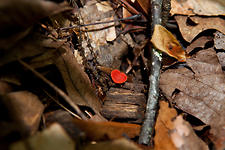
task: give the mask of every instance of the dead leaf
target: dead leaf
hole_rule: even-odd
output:
[[[216,49],[220,49],[225,50],[225,35],[218,31],[214,33],[215,37],[214,38],[214,46]],[[223,52],[218,52],[217,55],[218,58],[220,63],[224,70],[225,64],[225,53]]]
[[[215,147],[216,150],[224,150],[225,148],[225,141],[224,143],[225,139],[225,133],[224,135],[225,131],[221,131],[223,132],[223,136],[221,137],[217,136],[219,135],[214,135],[216,134],[215,132],[213,136],[212,134],[210,135],[209,136],[210,140],[214,143]],[[220,133],[219,133],[220,135],[222,134]]]
[[[126,2],[128,4],[126,5],[125,3],[125,7],[122,8],[124,8],[123,11],[123,17],[129,17],[133,15],[131,14],[137,14],[141,13],[144,15],[140,17],[144,20],[146,20],[146,16],[148,16],[150,7],[151,5],[150,6],[150,1],[146,0],[148,1],[144,0],[124,0],[122,3]],[[127,6],[130,5],[131,7]],[[131,8],[132,6],[134,8]]]
[[[225,4],[224,0],[171,0],[171,10],[170,12],[173,16],[174,14],[189,15],[203,15],[210,16],[225,15]]]
[[[51,126],[54,123],[59,123],[71,138],[73,140],[85,139],[85,135],[84,132],[75,125],[74,124],[73,119],[74,121],[74,118],[69,111],[59,110],[55,110],[57,111],[53,111],[45,113],[44,115],[47,127]]]
[[[75,148],[75,144],[66,133],[62,127],[58,124],[56,123],[54,124],[53,124],[48,128],[44,130],[38,134],[34,135],[23,141],[20,141],[15,143],[10,146],[10,150],[54,150],[63,150],[61,149],[68,150],[74,150]]]
[[[0,80],[0,95],[3,95],[12,91],[12,89],[13,89],[11,85],[4,81]]]
[[[189,113],[198,118],[205,123],[211,126],[214,135],[220,137],[224,137],[224,128],[225,120],[223,119],[225,115],[225,105],[224,101],[225,97],[225,77],[218,59],[214,50],[209,48],[209,49],[199,51],[197,54],[190,59],[187,59],[187,64],[192,70],[192,71],[186,68],[172,69],[168,70],[161,74],[160,84],[160,88],[167,98],[173,102],[175,102],[177,107],[182,110]]]
[[[39,124],[44,107],[42,103],[40,101],[37,96],[29,92],[25,91],[20,91],[16,92],[12,92],[1,96],[1,103],[8,112],[10,117],[14,124],[16,129],[14,129],[18,131],[23,135],[30,135],[34,134],[37,130],[39,126]]]
[[[54,61],[52,61],[58,58],[61,53],[61,56],[64,52],[65,54],[65,50],[60,48],[58,49],[53,49],[45,52],[39,55],[34,57],[34,58],[29,61],[29,65],[33,67],[34,68],[39,68],[54,64]]]
[[[150,7],[151,5],[150,6],[150,1],[146,0],[137,0],[138,3],[141,7],[145,13],[146,14],[150,13],[149,12]]]
[[[38,20],[44,17],[46,17],[66,10],[70,10],[72,9],[68,7],[68,4],[64,3],[58,4],[51,1],[37,0],[30,1],[22,0],[4,0],[0,2],[1,22],[0,20],[1,26],[1,33],[6,33],[6,31],[13,30],[23,29],[26,28]],[[0,35],[3,36],[4,34]],[[7,15],[4,14],[7,13]],[[12,32],[13,31],[9,32],[12,33]],[[7,35],[9,34],[8,32]]]
[[[117,139],[112,141],[100,142],[93,144],[91,144],[84,146],[84,150],[102,150],[100,149],[105,150],[141,150],[141,148],[140,148],[135,144],[131,141],[124,138],[119,138],[121,139]]]
[[[214,40],[215,48],[217,49],[221,49],[225,50],[225,34],[222,33],[218,31],[217,32],[213,34],[215,35]]]
[[[35,56],[40,55],[46,52],[50,53],[52,51],[61,46],[62,46],[62,42],[58,41],[55,41],[44,36],[39,34],[40,33],[34,33],[36,34],[31,34],[23,39],[14,46],[9,49],[2,51],[1,50],[0,62],[0,66],[2,66],[8,63],[15,61],[19,59],[23,59],[23,58]]]
[[[191,42],[198,34],[206,30],[211,29],[215,29],[225,34],[225,20],[221,18],[217,17],[204,17],[194,16],[190,17],[186,16],[175,16],[175,18],[178,24],[179,28],[180,31],[183,37],[187,42]]]
[[[95,122],[91,120],[86,121],[82,120],[74,120],[74,119],[68,112],[60,110],[56,111],[50,112],[45,114],[46,120],[46,125],[48,126],[55,122],[59,123],[67,132],[73,140],[84,139],[87,137],[89,141],[90,140],[98,141],[103,140],[109,140],[120,138],[125,136],[131,138],[135,138],[133,137],[138,136],[140,129],[140,125],[122,123],[112,122]]]
[[[195,150],[207,150],[209,149],[207,145],[196,135],[191,126],[189,123],[183,120],[182,116],[178,116],[173,122],[173,126],[174,126],[173,130],[170,132],[171,140],[172,140],[174,145],[175,145],[177,150],[182,150],[186,149]]]
[[[177,113],[175,109],[171,108],[168,107],[168,103],[163,101],[160,101],[160,107],[159,112],[156,123],[155,130],[154,145],[155,143],[155,150],[166,150],[164,149],[172,150],[176,150],[176,149],[170,138],[169,131],[174,128],[173,127],[172,119],[174,119],[177,115]]]
[[[32,25],[36,23],[41,19],[48,16],[67,10],[71,10],[67,3],[63,3],[59,4],[49,1],[39,0],[30,1],[22,0],[4,0],[0,2],[0,14],[1,18],[0,23],[2,25],[0,30],[2,38],[0,38],[0,43],[1,53],[0,60],[1,58],[0,66],[9,63],[18,59],[22,59],[26,57],[30,57],[43,54],[43,53],[48,52],[54,49],[58,46],[57,48],[62,45],[62,42],[53,40],[48,37],[41,34],[33,29]]]
[[[151,41],[156,48],[172,57],[176,58],[177,59],[181,62],[185,62],[187,57],[187,56],[185,52],[180,44],[171,32],[170,33],[167,29],[160,25],[155,25],[154,30]]]
[[[93,0],[89,1],[85,4],[84,8],[80,9],[80,14],[82,17],[83,24],[87,24],[91,23],[100,22],[106,21],[113,20],[113,18],[114,12],[112,7],[111,7],[109,2],[97,2],[96,0]],[[92,47],[99,47],[99,46],[107,44],[107,41],[113,41],[116,37],[116,33],[114,25],[114,22],[106,24],[93,25],[85,27],[86,29],[91,30],[96,30],[92,32],[87,32],[88,36],[88,37],[94,42],[92,43],[96,45]]]
[[[96,3],[97,8],[99,11],[106,12],[114,10],[113,9],[110,5],[110,3],[106,1],[101,1],[103,2]]]
[[[0,50],[7,49],[8,49],[13,46],[20,40],[24,38],[30,31],[28,28],[35,23],[40,19],[66,10],[71,10],[71,8],[69,8],[67,3],[63,3],[59,4],[49,1],[39,0],[34,0],[30,1],[24,0],[2,0],[0,3],[0,18],[1,18],[0,22],[1,26],[0,31],[1,35],[0,36],[0,44],[2,49]]]
[[[132,31],[137,32],[142,31],[146,29],[147,28],[140,25],[137,25],[129,23],[128,23],[127,24],[125,20],[123,24],[122,22],[123,31],[122,31],[123,33],[134,32]],[[126,9],[127,7],[125,8],[124,6],[122,10],[123,18],[125,18],[130,17],[137,13],[139,14],[139,12],[137,10],[133,9],[135,13],[132,14],[131,12]],[[145,16],[143,15],[141,16],[142,20],[146,20]],[[134,3],[134,4],[138,4],[139,3]],[[133,2],[129,2],[131,3],[133,4]],[[127,22],[129,22],[129,20],[127,20]],[[135,2],[137,2],[136,0]],[[140,6],[139,4],[138,6]]]
[[[186,51],[188,54],[193,50],[197,48],[199,48],[204,49],[204,48],[206,44],[207,43],[213,40],[214,39],[210,36],[203,36],[201,37],[200,37],[192,42],[188,47],[187,45]]]
[[[69,47],[64,46],[63,49],[65,49],[66,53],[65,53],[55,60],[55,63],[62,75],[69,97],[73,100],[75,104],[81,105],[88,106],[93,109],[96,114],[100,115],[99,113],[101,105],[99,100],[95,94],[94,90],[91,86],[91,84],[87,75],[81,68],[77,62],[76,59],[73,54]]]
[[[217,53],[217,56],[222,67],[224,68],[225,66],[225,53],[224,52],[221,52]]]
[[[140,125],[124,123],[112,122],[98,122],[79,120],[74,120],[74,124],[78,126],[81,130],[85,132],[86,136],[91,140],[97,140],[95,141],[106,139],[116,139],[120,138],[124,136],[128,136],[129,138],[133,138],[139,135],[140,129]]]

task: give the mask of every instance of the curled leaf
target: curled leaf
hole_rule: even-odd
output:
[[[159,50],[167,54],[172,57],[176,58],[177,60],[181,62],[185,62],[188,56],[180,44],[171,32],[170,33],[167,29],[160,25],[155,25],[155,26],[151,41],[154,46]]]

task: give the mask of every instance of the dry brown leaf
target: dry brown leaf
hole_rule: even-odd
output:
[[[215,149],[218,150],[224,150],[225,148],[225,141],[224,143],[225,139],[225,135],[224,134],[222,138],[220,138],[216,135],[209,135],[209,137],[214,144],[215,145]],[[224,130],[223,133],[225,132]]]
[[[1,35],[0,36],[0,44],[1,50],[6,49],[8,49],[16,44],[20,40],[24,38],[30,31],[28,28],[35,23],[40,19],[63,11],[72,9],[68,7],[68,4],[64,3],[58,4],[50,1],[38,0],[26,1],[28,0],[2,0],[0,3],[0,18],[1,18],[0,22],[1,26],[0,31]]]
[[[172,120],[173,119],[177,116],[177,113],[175,109],[171,108],[168,107],[168,103],[163,101],[161,101],[160,104],[159,114],[158,115],[155,128],[155,136],[154,138],[155,150],[166,150],[164,149],[172,150],[176,150],[175,146],[174,145],[171,140],[170,136],[169,135],[169,130],[173,129],[173,125]]]
[[[91,84],[87,75],[81,68],[77,62],[76,59],[73,54],[69,47],[64,46],[63,49],[65,49],[66,53],[65,53],[55,60],[55,63],[57,66],[62,75],[63,79],[65,83],[66,89],[70,98],[72,99],[75,104],[81,105],[88,106],[93,109],[96,114],[100,115],[99,113],[101,105],[99,100],[95,94],[94,90],[91,86]]]
[[[172,69],[168,70],[161,74],[160,87],[167,98],[176,103],[177,107],[182,110],[189,113],[198,118],[206,124],[211,125],[213,134],[221,138],[225,136],[224,126],[225,122],[224,118],[225,114],[225,101],[224,103],[225,95],[225,77],[220,64],[219,63],[216,53],[213,49],[200,50],[194,57],[193,55],[191,59],[187,59],[187,64],[192,70],[192,71],[186,68]]]
[[[225,66],[225,53],[224,52],[221,52],[217,53],[217,56],[222,67],[224,68]]]
[[[171,0],[171,10],[170,12],[173,16],[174,14],[189,15],[203,15],[210,16],[225,15],[225,1],[223,0]]]
[[[122,8],[124,8],[123,11],[123,17],[129,17],[133,15],[131,14],[136,14],[141,13],[145,16],[140,16],[144,19],[142,20],[146,20],[146,17],[149,12],[150,6],[150,1],[146,0],[123,0],[128,3],[128,5],[132,6],[134,8],[129,8],[129,6],[125,5],[126,6]]]
[[[167,29],[160,25],[155,25],[155,26],[151,41],[156,48],[172,57],[176,58],[177,59],[181,62],[185,62],[187,57],[187,56],[185,52],[180,44],[171,32],[170,33]]]
[[[144,15],[141,15],[141,20],[147,20],[146,17],[148,13],[148,11],[150,7],[150,1],[142,0],[123,0],[122,4],[123,3],[125,2],[124,6],[122,10],[123,16],[123,18],[130,17],[135,14],[140,14],[140,13]],[[123,29],[124,27],[123,32],[133,31],[137,32],[140,31],[144,31],[142,30],[146,28],[140,25],[131,24],[123,23],[122,24]]]
[[[210,29],[215,29],[225,34],[225,20],[221,18],[217,17],[204,17],[195,16],[191,17],[183,16],[175,16],[175,18],[178,24],[179,28],[180,31],[183,37],[187,42],[191,42],[198,34],[205,30]],[[189,23],[190,22],[192,23]]]
[[[149,12],[150,6],[150,1],[148,0],[137,0],[138,3],[141,7],[145,13],[146,14],[150,13]]]
[[[133,138],[139,135],[140,129],[140,125],[124,123],[112,122],[98,122],[79,120],[74,120],[74,124],[78,126],[79,128],[85,132],[87,137],[91,140],[95,140],[112,139],[116,139],[120,138],[124,136],[128,136],[129,138]]]
[[[1,58],[0,66],[18,59],[22,59],[26,57],[30,57],[43,54],[43,53],[51,51],[53,49],[57,48],[63,44],[59,41],[55,41],[47,37],[42,35],[38,32],[36,32],[30,27],[34,24],[40,19],[69,9],[68,4],[64,3],[58,4],[50,1],[38,0],[29,1],[25,0],[4,0],[0,2],[0,15],[1,19],[0,22],[1,26],[0,33],[1,31],[0,45],[1,53],[0,60]]]
[[[205,47],[206,43],[207,43],[213,40],[213,37],[209,36],[203,36],[201,37],[200,37],[192,42],[188,47],[187,45],[186,51],[188,54],[193,50],[196,48],[202,48],[203,49]]]
[[[214,40],[215,48],[217,49],[221,49],[225,50],[225,34],[221,33],[218,31],[217,32],[213,34],[215,35]]]
[[[101,1],[103,2],[96,3],[96,4],[98,11],[106,12],[110,11],[114,10],[113,9],[110,4],[110,3],[106,1]]]
[[[0,3],[0,15],[1,19],[0,21],[1,27],[0,32],[8,35],[14,31],[20,31],[17,29],[23,29],[29,27],[29,26],[37,21],[42,18],[45,17],[70,9],[72,9],[68,7],[68,4],[64,3],[58,4],[51,1],[37,0],[28,1],[24,0],[2,0]],[[5,34],[1,34],[2,37]],[[12,31],[8,33],[7,32],[7,31]],[[7,14],[7,15],[4,14],[8,13]]]
[[[0,66],[2,66],[8,63],[15,61],[19,59],[24,59],[22,58],[37,56],[32,63],[33,63],[34,67],[38,67],[42,66],[46,64],[52,64],[52,62],[49,58],[53,57],[56,52],[60,46],[62,46],[65,42],[66,41],[58,40],[54,40],[39,34],[40,33],[33,33],[35,34],[31,34],[23,39],[18,43],[14,46],[9,49],[5,50],[6,51],[1,51],[0,62]],[[38,60],[43,62],[37,62]]]
[[[11,85],[4,81],[0,80],[0,95],[3,95],[12,91],[12,89],[13,89]]]
[[[80,14],[82,17],[83,24],[85,24],[97,22],[101,22],[106,21],[113,20],[113,18],[114,12],[112,7],[111,7],[109,2],[97,2],[96,0],[93,0],[89,1],[85,4],[84,8],[80,9]],[[92,46],[95,47],[99,47],[99,46],[107,44],[107,41],[113,41],[116,37],[116,33],[114,25],[114,22],[106,24],[93,25],[85,27],[86,29],[90,30],[96,30],[94,32],[89,32],[87,33],[89,38],[91,39],[94,45]],[[100,29],[98,30],[95,29]]]
[[[83,150],[141,150],[141,148],[140,148],[133,142],[124,138],[119,138],[121,139],[112,140],[114,141],[99,142],[95,144],[91,144],[84,146]]]
[[[1,96],[1,103],[8,112],[10,118],[15,126],[15,130],[19,131],[22,135],[29,135],[34,134],[37,130],[39,126],[39,124],[44,108],[43,104],[40,101],[37,96],[29,92],[25,91],[20,91],[16,92],[11,92],[7,94]]]
[[[28,138],[23,141],[21,141],[14,143],[10,146],[10,150],[63,150],[74,150],[75,148],[75,144],[66,133],[62,127],[58,124],[56,123],[54,124],[53,124],[48,128],[37,134]]]
[[[171,140],[172,140],[174,145],[175,145],[177,150],[207,150],[209,149],[207,145],[196,135],[191,126],[189,123],[183,120],[182,116],[178,116],[173,122],[174,129],[173,127],[173,129],[171,133],[170,131]]]
[[[1,51],[0,62],[0,66],[4,65],[13,61],[15,61],[19,59],[22,59],[27,57],[31,57],[39,55],[39,56],[43,54],[44,53],[50,53],[54,51],[63,44],[61,41],[56,41],[43,36],[38,33],[35,34],[31,35],[30,35],[23,39],[21,41],[11,48],[4,51]]]
[[[52,61],[56,59],[60,56],[58,55],[61,54],[65,53],[65,50],[60,48],[61,49],[53,49],[45,52],[40,55],[36,56],[32,59],[29,61],[29,65],[33,67],[34,68],[39,68],[54,64],[54,61]]]
[[[215,37],[214,38],[214,46],[216,49],[220,49],[225,50],[225,35],[218,31],[214,33]],[[225,53],[223,52],[218,52],[217,55],[218,58],[220,63],[224,70],[225,64]]]

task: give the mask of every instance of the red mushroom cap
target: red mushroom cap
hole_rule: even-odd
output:
[[[120,84],[125,82],[127,79],[127,77],[125,73],[119,71],[119,70],[116,69],[111,72],[111,76],[112,80],[116,83],[120,83]]]

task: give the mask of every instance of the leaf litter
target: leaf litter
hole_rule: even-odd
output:
[[[225,31],[225,23],[224,19],[217,17],[208,17],[190,16],[191,17],[185,16],[175,16],[175,18],[178,24],[179,28],[180,31],[183,37],[187,42],[191,42],[198,34],[206,30],[211,29],[215,29],[223,33],[224,35]],[[217,22],[216,24],[214,23]]]
[[[152,147],[142,146],[135,143],[140,131],[145,105],[147,81],[143,76],[149,73],[148,47],[150,41],[142,31],[146,26],[129,24],[129,29],[140,28],[139,32],[122,35],[120,33],[126,25],[116,22],[82,27],[82,24],[86,24],[113,20],[121,17],[121,13],[128,16],[132,14],[125,9],[121,9],[122,3],[108,1],[100,2],[96,0],[73,2],[73,9],[66,2],[58,3],[51,1],[36,0],[31,2],[10,0],[6,2],[1,2],[0,12],[8,11],[7,16],[2,16],[0,21],[3,26],[0,30],[4,38],[0,39],[1,46],[0,67],[0,97],[2,105],[0,115],[1,119],[0,126],[2,130],[0,136],[0,148],[11,146],[11,150],[20,147],[27,149],[27,143],[33,149],[43,148],[74,149],[75,145],[80,149],[152,149]],[[216,149],[224,149],[224,124],[225,106],[224,101],[225,97],[224,54],[224,2],[220,0],[214,1],[191,0],[181,1],[172,0],[171,18],[177,23],[179,30],[176,26],[175,31],[168,26],[155,29],[156,37],[153,33],[152,42],[155,47],[164,52],[163,59],[168,55],[175,58],[180,62],[170,58],[175,64],[163,69],[160,79],[160,88],[162,93],[158,115],[155,128],[154,149],[208,149],[210,141]],[[132,6],[132,10],[143,13],[142,19],[146,20],[150,8],[148,2],[142,0],[130,1],[124,1]],[[202,123],[211,128],[209,133],[201,128],[204,138],[192,129],[196,122],[184,120],[187,114],[193,118],[198,118]],[[110,71],[116,69],[126,73],[127,81],[119,85],[112,82]],[[32,74],[29,69],[19,65],[17,60],[27,63],[37,73]],[[60,30],[64,27],[76,25],[76,28],[69,30]],[[21,135],[8,141],[4,138],[11,135]],[[36,77],[38,72],[42,79],[49,81],[44,83]],[[101,112],[102,108],[109,108],[113,110],[105,110],[106,114]],[[86,120],[79,120],[81,113]],[[107,97],[112,89],[111,98]],[[11,144],[19,139],[19,143]],[[110,107],[103,107],[110,103]],[[173,68],[176,64],[179,68]],[[184,117],[180,117],[180,111]],[[72,108],[77,107],[75,112]],[[164,101],[169,100],[169,104]],[[132,117],[128,115],[132,112]]]
[[[209,150],[208,146],[199,138],[198,137],[193,130],[190,124],[184,120],[183,119],[181,115],[179,116],[175,117],[177,118],[173,121],[173,126],[174,126],[171,132],[170,133],[171,139],[173,142],[176,148],[176,149],[180,150],[184,149],[201,150]]]
[[[154,140],[155,144],[155,149],[158,150],[168,149],[172,150],[176,150],[176,148],[169,134],[170,130],[174,129],[173,128],[173,124],[172,120],[177,116],[177,113],[175,109],[173,108],[169,108],[168,103],[163,101],[161,102],[160,103],[160,108],[156,123],[155,129],[156,131]],[[166,144],[161,144],[161,143],[165,143]]]
[[[171,8],[171,13],[172,15],[176,14],[187,15],[199,15],[212,16],[225,15],[225,2],[222,0],[187,0],[185,1],[171,0],[172,10]]]
[[[187,64],[191,69],[186,68],[170,69],[161,74],[160,87],[165,95],[170,101],[175,103],[176,107],[198,118],[206,124],[211,125],[211,130],[215,136],[224,137],[224,123],[225,107],[224,103],[225,96],[224,92],[225,86],[225,77],[215,51],[211,48],[199,51],[196,55],[187,60]]]

